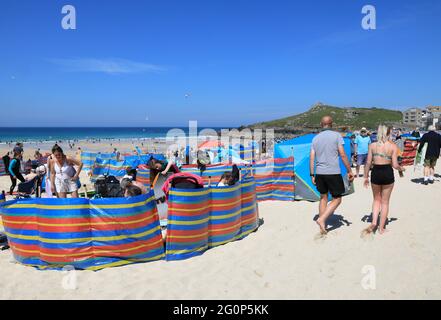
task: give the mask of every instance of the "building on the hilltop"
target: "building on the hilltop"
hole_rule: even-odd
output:
[[[403,112],[403,121],[404,125],[416,127],[425,126],[425,121],[423,121],[423,116],[427,115],[426,114],[422,109],[416,108],[410,108]]]
[[[426,108],[428,114],[427,121],[427,125],[431,125],[433,124],[437,126],[437,128],[441,128],[441,106],[430,106]]]

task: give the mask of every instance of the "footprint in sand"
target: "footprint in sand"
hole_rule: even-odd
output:
[[[319,233],[314,236],[314,241],[318,243],[325,241],[327,234]]]
[[[372,232],[368,232],[366,229],[362,231],[360,235],[360,238],[366,241],[370,241],[374,240],[374,233]]]

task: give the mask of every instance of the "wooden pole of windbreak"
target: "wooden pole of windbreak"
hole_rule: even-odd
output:
[[[154,179],[153,183],[151,185],[151,189],[153,189],[156,184],[157,180],[158,180],[159,176],[161,173],[157,173],[157,174]]]

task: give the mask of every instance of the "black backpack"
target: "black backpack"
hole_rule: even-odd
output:
[[[94,185],[95,187],[95,195],[104,198],[113,198],[122,197],[124,196],[124,192],[120,185],[120,182],[113,176],[101,176],[103,177],[98,177]]]

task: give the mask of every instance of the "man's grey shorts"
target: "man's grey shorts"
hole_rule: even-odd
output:
[[[357,157],[357,165],[365,165],[367,160],[368,154],[358,154]]]

